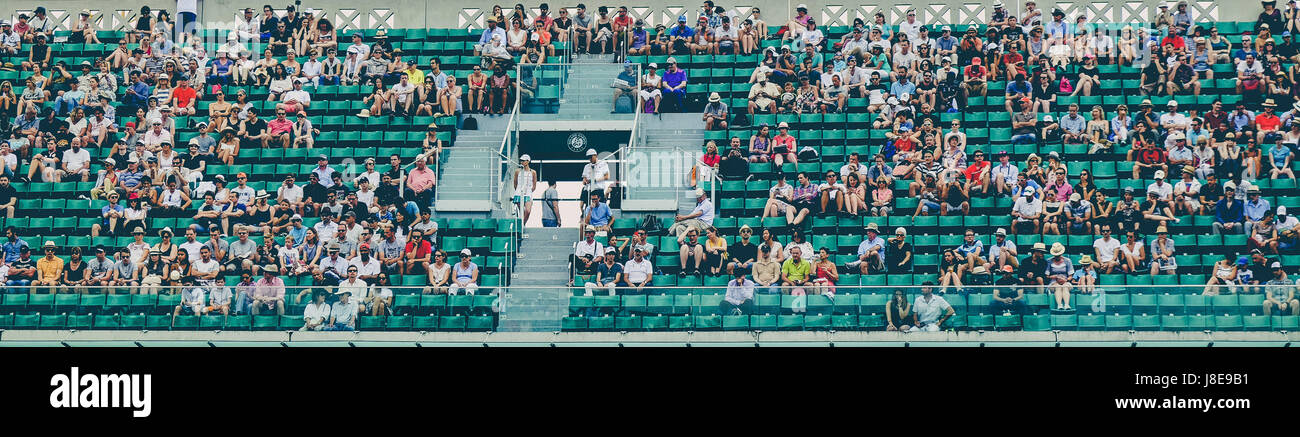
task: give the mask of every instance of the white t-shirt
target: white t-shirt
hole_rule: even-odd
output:
[[[192,268],[195,273],[199,273],[206,274],[218,271],[220,266],[217,260],[211,258],[205,263],[201,258],[192,263]]]
[[[414,91],[414,85],[409,83],[409,82],[404,85],[400,82],[392,86],[392,91],[396,98],[398,102],[404,102],[411,96],[410,92]]]
[[[643,259],[640,263],[634,260],[629,260],[624,263],[624,272],[626,280],[629,284],[638,284],[645,281],[653,272],[653,264],[647,259]]]
[[[1093,246],[1096,252],[1097,262],[1109,262],[1115,260],[1115,249],[1119,248],[1122,244],[1118,239],[1112,238],[1107,239],[1099,239],[1094,242]]]
[[[90,155],[86,149],[82,148],[75,152],[71,149],[65,150],[62,158],[69,171],[76,172],[85,169],[90,160]]]
[[[187,251],[190,260],[200,260],[200,249],[205,245],[201,242],[196,240],[192,242],[188,241],[179,245],[180,248]]]
[[[301,201],[303,196],[303,192],[302,187],[295,185],[288,187],[281,185],[277,192],[280,200],[291,203]]]

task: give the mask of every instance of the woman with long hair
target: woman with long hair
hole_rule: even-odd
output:
[[[865,200],[866,196],[866,185],[861,182],[862,176],[856,172],[850,172],[846,177],[847,182],[846,187],[845,209],[851,216],[857,216],[859,211],[866,211],[869,209]]]
[[[968,262],[958,257],[952,250],[945,250],[942,254],[938,268],[940,290],[945,290],[950,286],[957,288],[961,288],[962,286],[960,269]]]
[[[218,159],[224,164],[228,166],[234,164],[234,159],[238,156],[240,147],[240,142],[233,128],[227,127],[221,131],[221,137],[218,142],[217,155]]]
[[[373,90],[370,95],[363,98],[362,103],[369,105],[370,116],[378,116],[383,115],[384,109],[388,107],[389,103],[389,93],[380,78],[375,78],[372,82]]]
[[[911,314],[911,306],[905,294],[904,290],[900,288],[894,290],[893,294],[887,305],[886,314],[886,330],[904,332],[911,328],[906,322]]]

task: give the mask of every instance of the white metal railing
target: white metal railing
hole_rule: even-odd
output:
[[[638,143],[641,132],[640,126],[643,109],[643,100],[639,96],[642,75],[640,64],[635,64],[634,67],[636,82],[633,92],[628,96],[633,100],[634,114],[632,126],[627,144],[618,150],[619,160],[619,172],[618,177],[623,181],[620,191],[621,200],[624,201],[628,199],[629,188],[627,184],[629,180],[629,173],[628,162]]]

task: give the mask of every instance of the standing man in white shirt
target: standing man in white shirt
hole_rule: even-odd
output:
[[[612,183],[608,163],[598,160],[598,155],[595,149],[588,149],[585,153],[589,160],[588,164],[584,165],[581,176],[584,187],[583,199],[587,199],[592,191],[599,191],[603,198],[607,199],[609,194],[609,189]]]

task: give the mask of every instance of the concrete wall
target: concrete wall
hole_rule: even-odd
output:
[[[876,12],[883,12],[891,23],[903,22],[908,7],[916,7],[920,22],[947,24],[974,24],[986,22],[991,12],[991,2],[972,0],[926,0],[914,2],[895,2],[883,0],[831,1],[801,0],[741,0],[729,6],[740,16],[748,17],[755,6],[761,8],[764,20],[771,26],[787,20],[796,4],[805,3],[819,23],[831,25],[850,25],[854,18],[860,17],[869,22]],[[343,0],[307,0],[302,7],[317,8],[317,15],[326,17],[342,29],[367,28],[481,28],[493,4],[500,4],[508,12],[514,3],[498,3],[439,0],[387,0],[375,6],[362,6]],[[46,6],[54,18],[64,20],[61,29],[73,25],[80,10],[89,9],[97,26],[104,29],[118,29],[132,24],[142,5],[165,9],[175,15],[175,2],[130,0],[112,3],[112,7],[105,7],[105,2],[92,0],[46,0],[39,2],[2,0],[0,10],[11,19],[21,12],[28,12],[38,4]],[[1117,0],[1074,2],[1057,2],[1041,0],[1038,8],[1050,12],[1052,4],[1064,11],[1070,19],[1082,13],[1091,21],[1121,22],[1150,21],[1163,1],[1149,0]],[[1261,9],[1258,2],[1223,2],[1196,0],[1188,3],[1195,21],[1253,21]],[[671,22],[682,13],[694,20],[703,1],[674,1],[667,2],[627,2],[630,13],[652,25]],[[285,1],[200,0],[200,18],[211,27],[228,27],[242,7],[252,7],[260,16],[262,4],[271,3],[280,14]],[[554,13],[558,8],[576,5],[576,1],[549,1]],[[1006,0],[1010,12],[1017,13],[1022,2]],[[590,0],[591,14],[600,2]],[[541,1],[523,3],[534,9]]]

